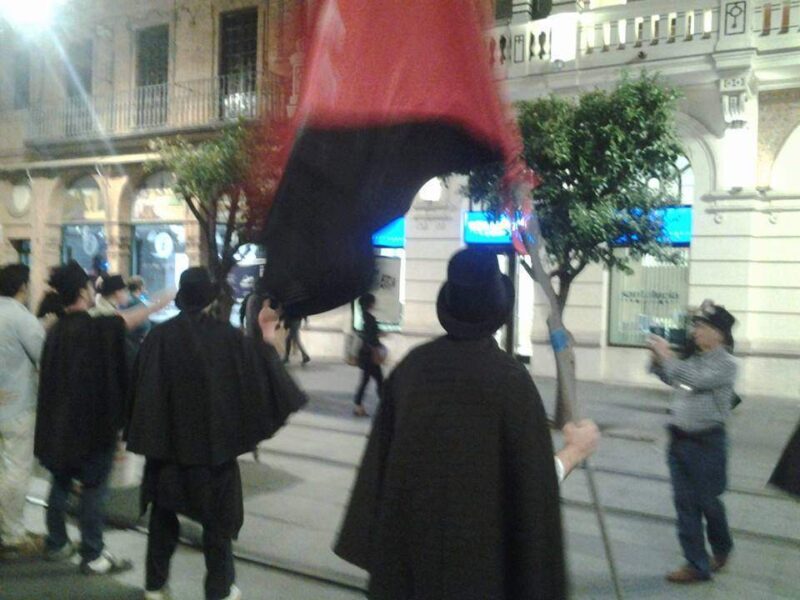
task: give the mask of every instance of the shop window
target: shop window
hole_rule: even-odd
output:
[[[153,293],[172,288],[177,288],[181,273],[190,265],[186,251],[186,232],[185,223],[187,216],[185,204],[173,191],[175,177],[167,171],[159,171],[147,177],[137,191],[132,204],[133,237],[132,266],[131,272],[143,278],[148,292]]]
[[[675,345],[683,345],[685,337],[689,282],[689,248],[674,250],[682,255],[682,261],[678,264],[662,262],[647,254],[639,260],[630,261],[632,272],[628,274],[615,269],[611,271],[609,309],[609,345],[646,346],[647,337],[652,333],[662,336]],[[626,256],[629,249],[621,248],[614,251]]]
[[[97,276],[107,270],[107,246],[104,225],[63,225],[62,232],[62,259],[64,263],[74,260],[92,276]]]
[[[65,224],[62,229],[62,258],[64,262],[75,259],[88,273],[95,276],[107,269],[107,245],[104,225],[107,215],[105,200],[99,187],[93,177],[87,175],[76,180],[65,191],[63,196],[62,219]]]

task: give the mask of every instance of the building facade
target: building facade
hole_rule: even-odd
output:
[[[800,181],[800,6],[796,1],[708,0],[611,0],[577,3],[556,1],[549,16],[537,19],[535,0],[497,0],[495,26],[487,32],[486,54],[510,100],[532,99],[547,94],[573,95],[617,82],[623,73],[656,72],[682,92],[677,122],[684,149],[680,195],[690,214],[691,231],[682,244],[687,264],[671,269],[645,258],[630,277],[591,265],[574,283],[564,318],[577,343],[579,378],[648,385],[644,331],[652,328],[672,336],[687,308],[711,297],[737,316],[736,351],[742,363],[741,392],[798,398],[800,383]],[[287,0],[144,1],[135,3],[72,0],[73,20],[61,22],[55,32],[25,35],[5,27],[0,34],[0,260],[30,259],[38,294],[50,266],[72,256],[89,268],[99,256],[116,272],[146,274],[152,288],[175,279],[184,266],[200,261],[198,226],[169,193],[169,174],[146,172],[147,140],[159,135],[208,136],[227,120],[286,110],[296,98],[301,57],[284,19],[298,4]],[[495,235],[490,226],[473,220],[459,180],[454,177],[421,189],[399,235],[375,238],[380,274],[376,283],[392,356],[401,357],[410,347],[442,333],[434,308],[449,256],[478,234]],[[517,282],[518,304],[514,321],[501,335],[501,343],[530,360],[533,374],[552,375],[555,369],[546,329],[547,307],[543,297],[500,243],[500,261]],[[342,357],[346,336],[360,317],[350,306],[311,318],[304,337],[312,356]]]
[[[682,232],[686,264],[680,269],[644,259],[630,277],[592,265],[574,282],[564,320],[576,338],[577,371],[580,379],[656,385],[645,369],[649,360],[644,331],[652,329],[669,336],[679,332],[687,309],[709,298],[725,306],[739,319],[734,333],[741,369],[739,387],[743,394],[800,398],[800,241],[800,6],[796,3],[705,0],[656,0],[588,2],[579,10],[574,2],[556,3],[546,19],[534,19],[536,1],[498,2],[498,20],[488,36],[487,53],[511,101],[529,99],[548,94],[572,95],[616,82],[625,73],[656,72],[682,93],[676,121],[684,150],[680,196],[690,212],[690,233]],[[465,225],[470,202],[461,193],[462,182],[450,178],[435,201],[418,197],[406,219],[405,243],[402,252],[404,279],[396,291],[403,308],[399,332],[386,338],[394,357],[400,357],[412,346],[442,332],[436,317],[435,302],[451,254],[468,243],[472,231]],[[555,366],[546,326],[547,303],[522,269],[515,269],[518,302],[511,346],[523,357],[529,357],[533,374],[555,375]],[[306,337],[313,353],[341,356],[343,335],[354,321],[349,307],[312,319]],[[510,261],[503,252],[500,262],[507,267]]]
[[[268,114],[285,114],[293,95],[293,56],[298,53],[290,27],[299,2],[246,0],[106,2],[98,0],[70,0],[48,29],[39,29],[0,20],[0,259],[30,261],[35,298],[40,295],[49,267],[67,259],[77,259],[89,272],[103,265],[113,272],[143,274],[151,290],[174,286],[183,268],[200,260],[200,232],[195,220],[170,190],[170,173],[151,172],[146,162],[155,157],[148,148],[152,138],[180,135],[198,141],[214,134],[222,125],[242,119],[253,122]]]

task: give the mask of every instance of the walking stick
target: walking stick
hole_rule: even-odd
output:
[[[609,536],[606,525],[604,510],[600,501],[599,495],[594,476],[594,470],[587,459],[583,464],[585,470],[591,498],[594,506],[609,568],[611,578],[617,600],[623,600],[623,594],[613,554]]]

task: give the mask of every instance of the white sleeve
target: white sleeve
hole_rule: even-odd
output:
[[[554,460],[558,483],[560,484],[564,481],[565,477],[565,470],[563,464],[559,458],[555,455]]]

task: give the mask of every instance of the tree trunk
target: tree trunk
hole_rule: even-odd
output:
[[[564,295],[556,294],[550,277],[543,265],[541,253],[541,233],[538,220],[535,214],[529,218],[528,233],[523,240],[531,260],[529,273],[540,286],[548,300],[550,311],[547,321],[551,345],[554,352],[557,376],[557,390],[555,424],[560,430],[568,422],[573,420],[576,413],[575,407],[577,400],[575,358],[573,347],[574,341],[572,335],[564,326],[562,318],[563,309],[570,282],[562,281]]]

